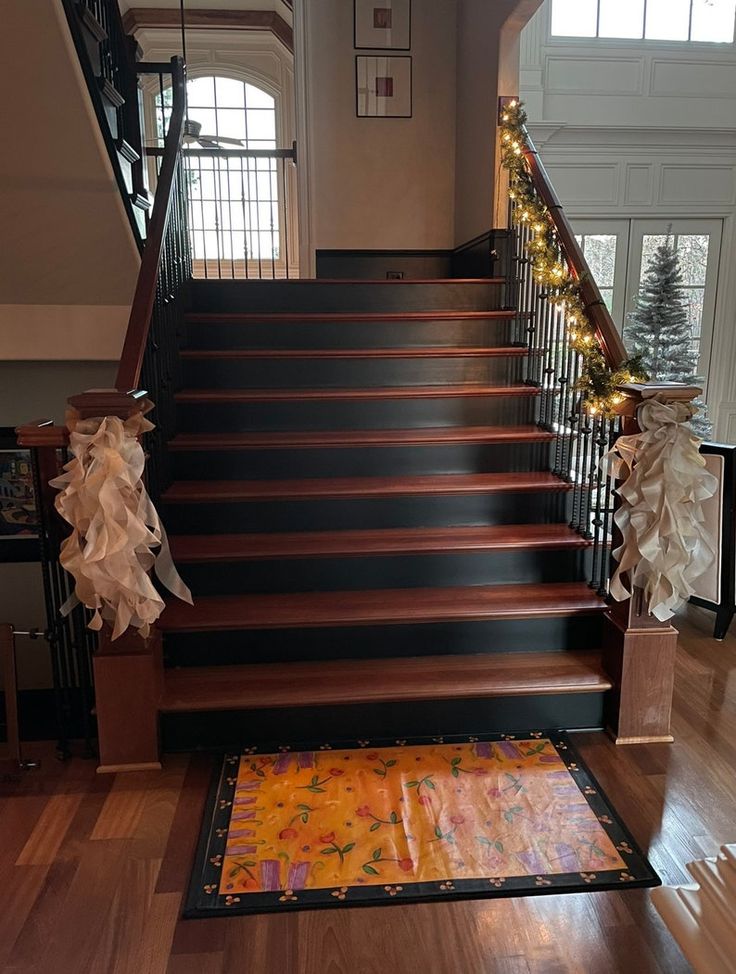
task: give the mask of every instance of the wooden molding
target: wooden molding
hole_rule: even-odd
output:
[[[146,395],[145,391],[137,390],[129,392],[107,389],[93,389],[69,398],[67,403],[76,410],[80,419],[115,415],[125,420],[142,409]]]
[[[52,420],[40,419],[16,428],[17,439],[19,446],[30,448],[46,447],[59,448],[66,445],[69,433],[66,427],[56,426]]]
[[[276,11],[224,10],[220,9],[206,10],[196,9],[186,9],[186,27],[193,29],[220,29],[263,30],[271,31],[292,54],[294,49],[292,28]],[[127,33],[132,34],[141,29],[161,29],[180,28],[179,10],[158,7],[150,8],[133,7],[123,15],[123,26]]]

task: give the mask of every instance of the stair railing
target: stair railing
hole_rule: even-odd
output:
[[[161,640],[156,630],[145,643],[136,633],[126,633],[112,644],[105,628],[99,638],[87,628],[89,612],[79,604],[69,611],[68,605],[73,593],[73,580],[59,564],[60,547],[69,530],[53,506],[56,492],[49,484],[67,460],[68,430],[44,419],[18,427],[18,444],[30,450],[38,511],[40,552],[60,740],[59,753],[67,754],[70,729],[82,726],[88,749],[94,734],[91,725],[94,698],[98,721],[98,737],[102,764],[110,769],[158,764],[155,700]],[[153,404],[151,416],[156,428],[144,436],[147,488],[155,503],[165,484],[162,444],[173,434],[175,392],[178,385],[178,330],[187,301],[191,268],[184,166],[181,153],[185,116],[185,70],[182,58],[176,57],[166,64],[138,63],[138,73],[171,74],[173,94],[172,109],[148,233],[114,389],[92,390],[70,397],[67,404],[77,419],[118,416],[123,421]]]
[[[61,0],[82,71],[122,200],[138,245],[141,249],[145,234],[145,214],[148,204],[148,196],[142,146],[140,91],[136,63],[138,47],[134,38],[125,32],[118,0]]]
[[[216,147],[202,148],[184,147],[193,277],[205,279],[275,280],[297,277],[298,254],[292,240],[292,222],[295,216],[293,204],[293,173],[297,157],[296,142],[289,149],[236,149]],[[158,164],[163,150],[148,147],[147,155]],[[159,174],[154,170],[150,178],[157,179]]]
[[[523,109],[517,97],[505,97],[499,102],[499,132],[501,159],[509,175],[509,245],[507,257],[508,306],[517,309],[515,341],[527,347],[525,380],[539,389],[537,421],[553,434],[552,470],[571,486],[570,526],[591,542],[590,583],[603,597],[608,596],[612,570],[612,550],[622,541],[613,517],[619,502],[614,490],[617,485],[603,459],[620,435],[640,433],[637,417],[640,405],[655,393],[666,403],[692,402],[702,391],[679,383],[649,383],[638,362],[630,358],[527,129]],[[615,687],[609,706],[608,723],[618,743],[671,740],[670,719],[677,631],[668,623],[662,623],[649,612],[642,589],[634,588],[631,599],[613,604],[605,620],[604,661]]]

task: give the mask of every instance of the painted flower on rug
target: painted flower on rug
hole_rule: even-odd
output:
[[[497,888],[513,877],[528,877],[531,885],[559,874],[575,874],[580,884],[590,885],[585,876],[607,873],[620,883],[632,882],[621,854],[630,848],[624,843],[617,849],[605,831],[611,816],[598,818],[548,738],[515,736],[490,742],[483,739],[410,745],[404,742],[379,747],[365,740],[364,746],[341,750],[336,745],[305,752],[285,748],[277,754],[247,754],[240,757],[235,783],[219,800],[217,826],[209,858],[208,884],[217,874],[220,894],[247,900],[247,894],[274,892],[283,904],[295,902],[301,891],[322,889],[331,902],[340,901],[356,886],[376,886],[398,891],[408,883],[446,884],[445,893],[459,880],[480,880]]]

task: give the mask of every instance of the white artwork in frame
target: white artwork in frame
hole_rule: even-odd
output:
[[[354,0],[354,30],[355,38],[354,45],[356,49],[378,49],[409,50],[411,45],[411,0]]]
[[[412,60],[410,56],[356,56],[356,79],[357,113],[358,117],[408,118],[412,116]]]

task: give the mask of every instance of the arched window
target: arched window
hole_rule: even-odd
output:
[[[188,118],[201,126],[202,142],[190,144],[186,149],[189,191],[189,218],[195,276],[236,277],[281,276],[287,272],[282,244],[282,231],[288,225],[285,210],[285,160],[267,156],[254,157],[242,154],[249,150],[270,151],[277,149],[276,99],[251,82],[221,76],[191,78],[187,84]],[[171,111],[171,91],[169,87],[155,96],[156,136],[161,146]],[[237,144],[219,143],[216,149],[206,138],[238,140]]]
[[[188,115],[191,119],[201,124],[201,133],[241,140],[247,149],[263,149],[276,148],[276,106],[274,97],[252,83],[221,76],[208,76],[190,79],[187,84]],[[157,135],[160,140],[167,125],[171,107],[171,89],[167,88],[156,96]]]

